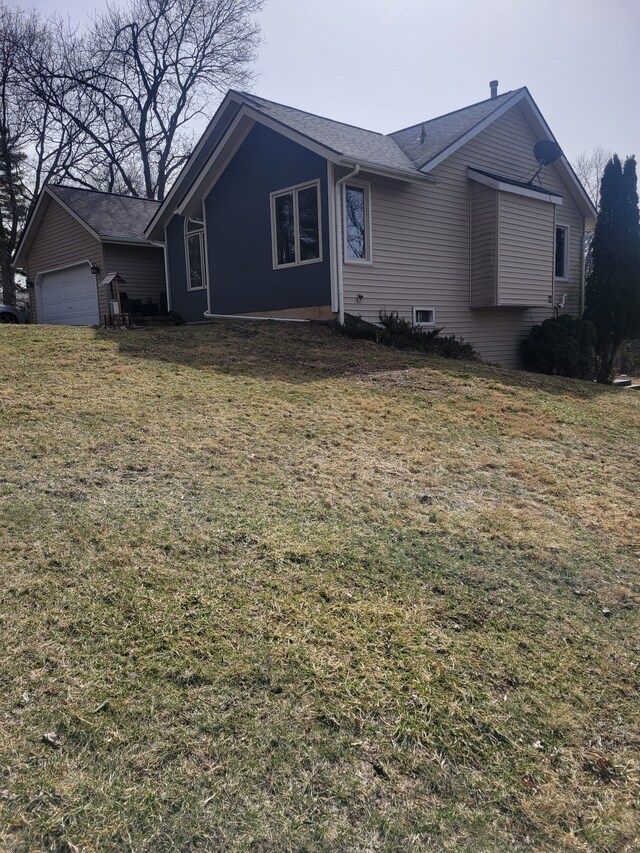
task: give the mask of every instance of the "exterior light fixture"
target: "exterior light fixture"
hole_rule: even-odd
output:
[[[100,273],[100,269],[98,265],[96,264],[92,264],[90,270],[91,273],[96,276]]]

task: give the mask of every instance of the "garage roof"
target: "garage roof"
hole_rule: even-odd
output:
[[[70,211],[74,213],[94,231],[98,238],[106,241],[131,240],[145,241],[144,230],[159,206],[159,202],[152,200],[108,193],[68,186],[62,185],[47,187]]]
[[[13,261],[14,267],[22,267],[26,261],[26,256],[37,233],[49,204],[53,202],[58,203],[100,242],[139,245],[150,245],[150,241],[144,237],[144,230],[161,204],[157,201],[62,185],[55,186],[46,184],[43,188],[24,230]]]

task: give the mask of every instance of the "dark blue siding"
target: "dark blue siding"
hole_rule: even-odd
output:
[[[257,123],[244,141],[205,201],[212,313],[230,314],[325,305],[331,303],[327,185],[327,164],[325,159]],[[270,216],[270,192],[320,178],[321,215],[323,249],[321,262],[284,269],[273,270]]]
[[[175,215],[167,227],[168,278],[170,291],[170,302],[171,310],[176,312],[186,321],[200,321],[205,319],[204,314],[207,309],[207,290],[187,291],[187,280],[184,231],[184,217]]]

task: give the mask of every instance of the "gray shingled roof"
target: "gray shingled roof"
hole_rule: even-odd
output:
[[[143,231],[160,205],[158,201],[111,194],[62,185],[58,186],[48,185],[48,189],[69,208],[103,240],[138,240],[146,242]]]
[[[416,168],[420,169],[427,164],[499,108],[506,102],[520,93],[523,89],[517,89],[425,122],[395,132],[389,135],[400,147]],[[420,141],[424,129],[424,141]]]
[[[416,172],[414,165],[397,144],[392,137],[339,122],[266,100],[247,93],[240,93],[246,103],[258,111],[297,132],[317,142],[348,160],[361,161],[396,170]]]

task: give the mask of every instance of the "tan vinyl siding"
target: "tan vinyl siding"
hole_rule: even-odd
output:
[[[403,183],[371,176],[372,242],[373,263],[368,266],[344,265],[345,310],[375,322],[381,309],[397,310],[410,321],[413,306],[434,306],[436,313],[436,324],[472,342],[483,357],[513,365],[519,364],[519,345],[532,325],[551,315],[553,307],[525,308],[470,308],[471,249],[470,244],[470,183],[467,171],[469,166],[521,179],[536,165],[532,152],[536,138],[521,107],[517,105],[432,171],[437,185]],[[569,279],[555,284],[555,300],[560,301],[563,293],[567,293],[566,312],[577,314],[580,308],[580,289],[583,218],[555,166],[549,166],[542,173],[543,186],[563,197],[563,204],[557,209],[557,221],[570,225]],[[357,177],[367,180],[367,175],[362,173]]]
[[[471,307],[495,306],[497,297],[497,207],[498,197],[496,191],[487,186],[472,181],[470,189],[471,197]]]
[[[506,193],[499,193],[498,206],[499,237],[498,286],[498,305],[530,307],[546,307],[551,304],[553,284],[553,270],[555,223],[554,206],[549,203]]]
[[[119,273],[126,282],[120,287],[130,299],[141,299],[145,301],[149,298],[156,304],[160,304],[161,295],[166,296],[166,290],[164,264],[164,254],[162,248],[150,246],[129,246],[121,244],[104,244],[105,268],[101,281],[108,273]]]
[[[26,263],[27,276],[34,281],[44,272],[86,261],[97,264],[103,270],[103,260],[102,247],[99,241],[58,203],[51,198],[45,211],[36,236],[27,254]],[[37,322],[36,300],[32,296],[31,301],[34,322]],[[106,311],[106,303],[99,293],[100,314]]]

